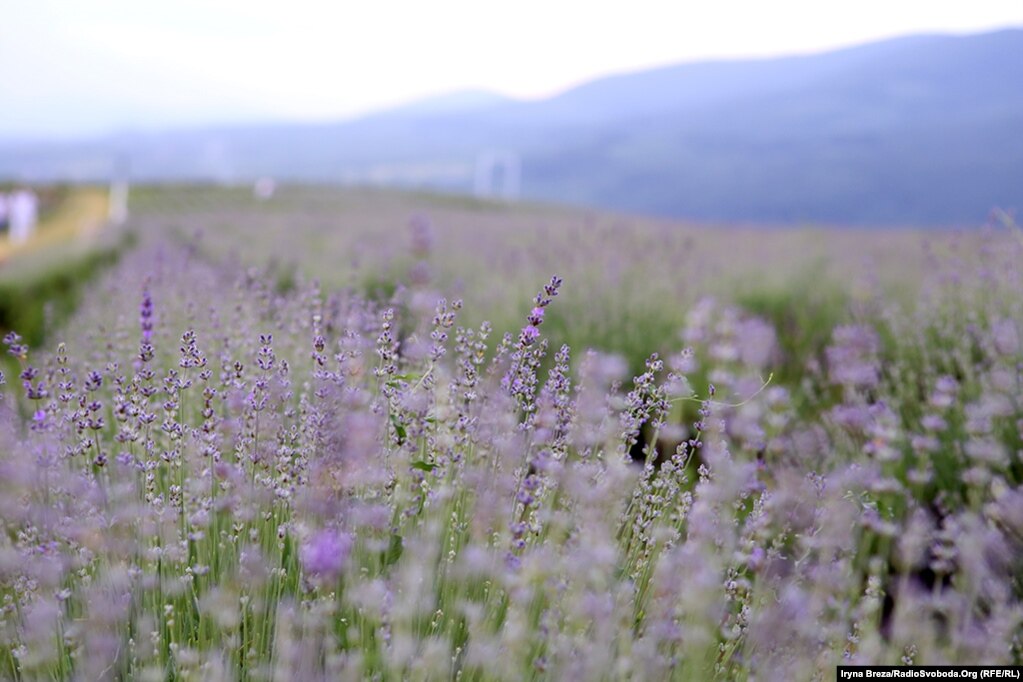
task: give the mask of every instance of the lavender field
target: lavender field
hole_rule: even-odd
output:
[[[799,680],[832,679],[840,663],[1023,663],[1023,241],[1017,228],[1002,222],[966,231],[775,229],[679,223],[570,209],[373,191],[286,188],[264,203],[243,189],[141,188],[132,197],[133,247],[85,291],[73,316],[49,329],[40,348],[9,333],[0,429],[0,678],[16,680]]]

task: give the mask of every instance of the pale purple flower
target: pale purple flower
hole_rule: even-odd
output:
[[[350,535],[331,529],[325,529],[316,533],[306,540],[301,549],[300,557],[303,567],[307,573],[325,580],[335,580],[341,575],[352,548],[353,541]]]
[[[947,423],[940,415],[928,414],[921,419],[921,424],[923,428],[929,431],[944,431],[947,427]]]
[[[947,408],[953,405],[959,388],[958,382],[950,376],[942,376],[936,381],[934,391],[929,399],[930,406],[941,409]]]
[[[995,348],[998,353],[1005,356],[1012,356],[1018,353],[1020,345],[1019,336],[1015,322],[1010,319],[1001,319],[992,323],[991,331]]]
[[[880,343],[876,332],[868,326],[838,326],[833,333],[832,344],[826,349],[829,377],[834,384],[844,385],[859,388],[872,388],[878,385],[880,379],[877,355]]]

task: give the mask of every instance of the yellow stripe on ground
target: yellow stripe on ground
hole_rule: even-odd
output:
[[[108,213],[108,196],[106,191],[98,188],[75,188],[60,204],[47,219],[40,222],[30,238],[26,242],[16,245],[11,243],[7,234],[0,237],[0,264],[13,256],[17,256],[81,237],[87,237],[99,231],[105,223]]]

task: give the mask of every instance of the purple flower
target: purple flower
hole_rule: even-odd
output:
[[[747,561],[747,567],[754,573],[760,570],[763,566],[766,558],[766,554],[762,547],[758,546],[753,548]]]
[[[1000,355],[1007,356],[1013,356],[1019,351],[1020,345],[1019,333],[1015,324],[1011,319],[1000,319],[993,323],[991,329],[995,349]]]
[[[523,328],[521,336],[522,345],[531,345],[540,335],[539,329],[531,324]]]
[[[940,415],[928,414],[921,419],[921,424],[923,428],[929,431],[944,431],[947,427],[947,423]]]
[[[300,555],[303,567],[307,573],[326,580],[336,580],[341,574],[352,548],[353,541],[350,535],[330,529],[320,531],[308,538],[302,547]]]
[[[880,381],[880,374],[878,357],[880,341],[876,332],[871,328],[864,326],[841,326],[834,329],[832,343],[826,350],[829,377],[832,383],[856,388],[867,389],[876,387]]]
[[[429,217],[422,215],[414,215],[410,221],[410,228],[412,235],[411,239],[413,253],[421,257],[429,254],[432,248],[434,240],[432,227]]]
[[[151,341],[153,328],[153,301],[147,286],[143,291],[143,299],[140,308],[140,324],[143,342],[148,343]]]
[[[16,332],[8,332],[3,339],[4,344],[8,346],[8,351],[10,355],[23,358],[27,355],[28,347],[21,343],[22,339]]]

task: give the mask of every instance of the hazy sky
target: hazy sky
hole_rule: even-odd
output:
[[[0,0],[0,136],[84,134],[122,128],[148,128],[219,121],[341,118],[455,89],[484,88],[519,97],[542,97],[599,75],[682,61],[811,52],[912,32],[971,32],[1023,24],[1023,0],[863,0],[837,3],[818,0],[632,0],[610,4],[584,0],[511,0],[501,3],[476,0],[340,1],[177,0],[159,3],[142,0]]]

